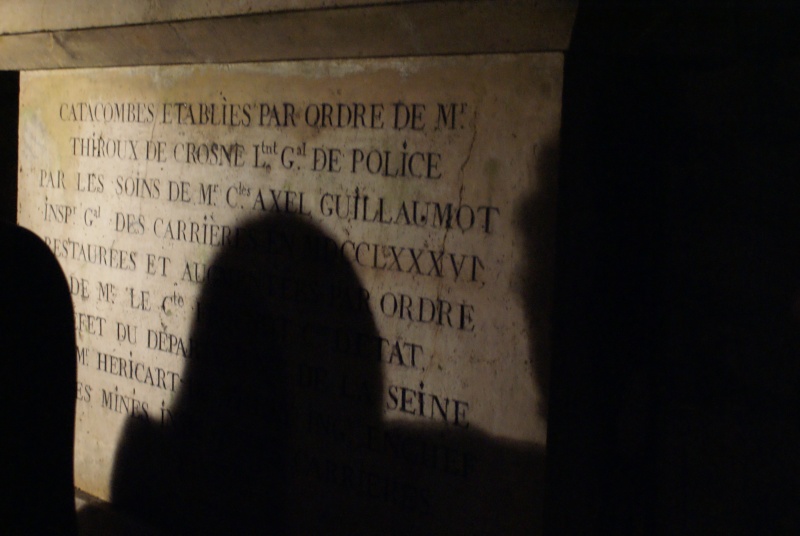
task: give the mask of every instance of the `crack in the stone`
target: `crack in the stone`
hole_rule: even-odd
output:
[[[463,176],[464,170],[469,161],[470,161],[476,138],[477,134],[477,128],[473,128],[473,133],[467,155],[465,159],[460,168],[459,175],[463,186]]]
[[[70,59],[74,60],[78,59],[77,55],[73,52],[67,47],[65,42],[58,32],[54,32],[50,34],[52,39],[67,55]]]

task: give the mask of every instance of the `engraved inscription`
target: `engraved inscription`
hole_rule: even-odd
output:
[[[530,268],[544,249],[530,252],[529,203],[553,188],[543,160],[556,145],[559,124],[562,56],[554,53],[507,56],[138,68],[25,73],[22,78],[20,131],[19,222],[41,236],[63,267],[74,303],[78,362],[76,485],[101,497],[156,494],[157,489],[130,491],[131,482],[159,481],[165,493],[181,495],[182,477],[200,470],[180,465],[205,460],[191,493],[203,493],[202,482],[267,503],[268,490],[281,489],[281,509],[265,514],[273,523],[291,523],[298,533],[323,533],[334,525],[358,533],[395,533],[402,529],[446,533],[529,533],[539,520],[528,504],[540,500],[546,425],[536,367],[540,321],[548,317],[547,303],[529,304],[530,288],[549,284],[547,270]],[[164,465],[156,478],[139,458],[159,457]],[[196,513],[182,522],[214,524],[210,513]],[[554,222],[547,220],[535,232],[548,237]],[[486,496],[506,498],[490,509],[484,506]]]

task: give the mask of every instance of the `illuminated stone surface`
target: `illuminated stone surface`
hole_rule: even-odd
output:
[[[22,73],[20,114],[19,222],[44,238],[58,258],[70,282],[74,300],[79,371],[76,443],[76,486],[102,498],[135,496],[131,475],[139,475],[141,488],[158,472],[162,491],[141,489],[141,494],[175,496],[183,485],[202,494],[202,482],[180,482],[183,443],[206,444],[196,458],[235,464],[226,473],[246,491],[254,489],[236,462],[255,464],[253,476],[277,481],[282,512],[299,534],[335,523],[355,532],[384,530],[386,525],[503,533],[530,531],[539,521],[546,428],[546,380],[537,373],[547,361],[557,137],[560,120],[563,55],[550,53],[446,58],[129,68]],[[239,448],[251,438],[240,430],[252,430],[252,446],[268,448],[280,475]],[[158,460],[158,444],[144,435],[180,445]],[[224,469],[211,470],[205,481],[224,487]],[[180,439],[187,429],[198,439]]]

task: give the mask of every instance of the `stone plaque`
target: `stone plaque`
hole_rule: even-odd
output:
[[[539,529],[546,433],[546,373],[554,202],[554,167],[561,108],[562,54],[547,53],[464,57],[129,68],[22,73],[20,113],[19,223],[40,235],[60,260],[74,298],[78,369],[75,472],[77,486],[164,526],[206,528],[233,517],[246,530],[285,526],[298,533],[393,533],[405,528],[447,533],[532,533]]]

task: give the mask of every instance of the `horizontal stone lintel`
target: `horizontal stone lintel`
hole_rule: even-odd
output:
[[[4,35],[0,36],[0,70],[19,70],[203,63],[227,63],[290,60],[551,51],[562,51],[568,49],[575,12],[575,2],[563,1],[536,2],[529,0],[484,0],[465,2],[448,1],[365,6],[258,14],[172,22]]]
[[[421,0],[203,0],[103,0],[99,2],[95,0],[3,0],[0,4],[0,34],[12,34],[154,23],[286,11],[409,2]]]

